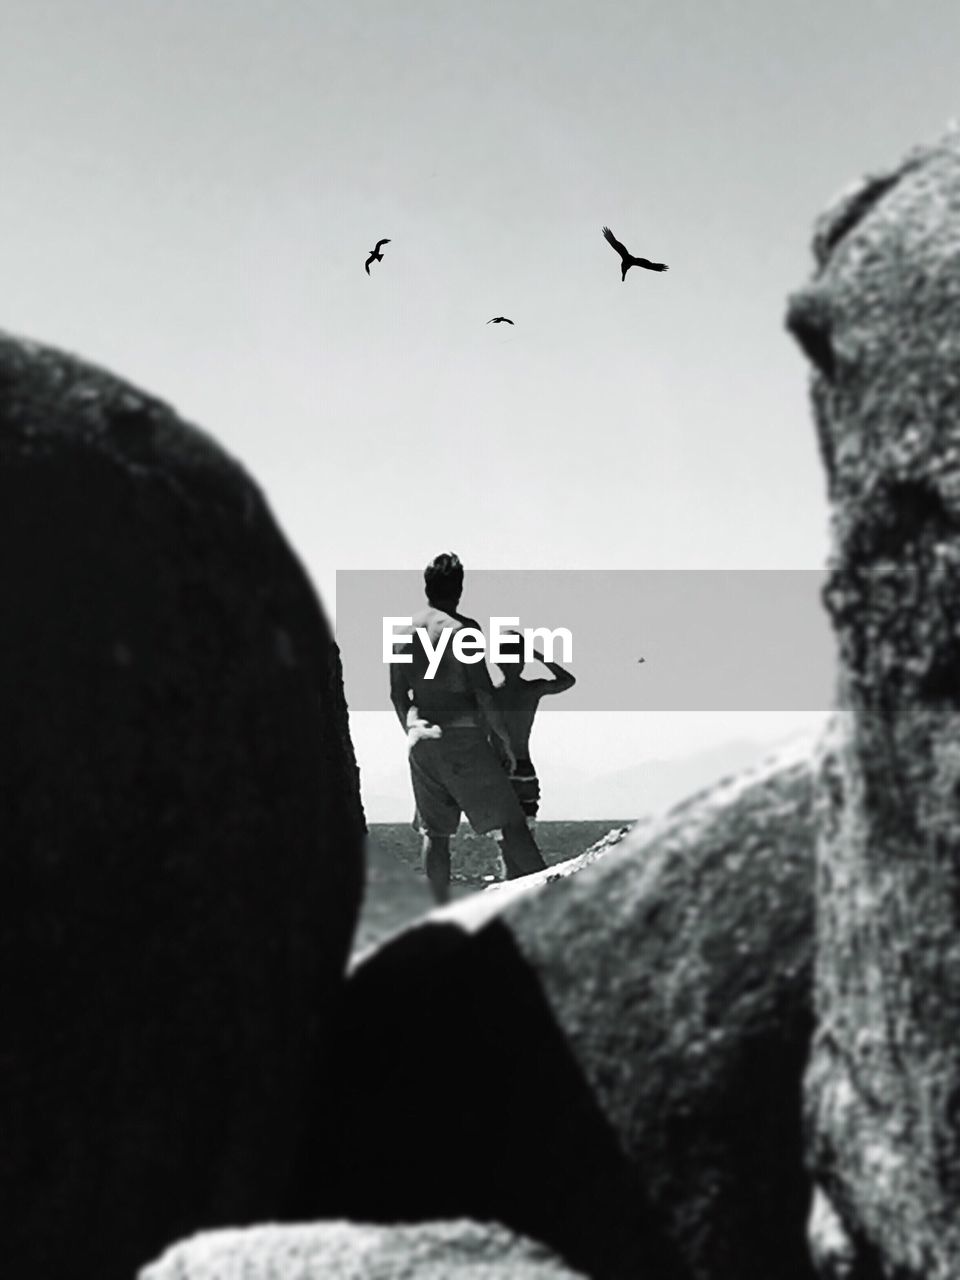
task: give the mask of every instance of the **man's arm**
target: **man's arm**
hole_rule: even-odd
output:
[[[409,749],[421,738],[438,738],[442,736],[442,729],[437,725],[432,724],[421,717],[417,706],[413,699],[413,693],[404,674],[399,669],[398,664],[391,664],[390,680],[391,701],[406,735]]]
[[[412,701],[412,692],[401,664],[393,663],[390,667],[390,699],[405,733],[408,728],[408,717],[416,718],[416,709]]]

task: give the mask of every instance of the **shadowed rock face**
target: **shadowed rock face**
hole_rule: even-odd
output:
[[[838,635],[841,713],[822,770],[818,882],[817,1038],[808,1081],[811,1151],[823,1197],[814,1222],[823,1273],[943,1279],[960,1275],[960,743],[960,140],[955,132],[936,146],[915,151],[899,169],[860,185],[822,218],[814,243],[819,267],[810,285],[792,301],[789,322],[815,365],[814,400],[833,508],[833,558],[826,600]]]
[[[801,1081],[810,1033],[813,841],[810,767],[796,762],[698,796],[655,827],[633,835],[592,867],[516,897],[486,894],[454,904],[393,940],[360,964],[347,984],[330,1107],[317,1121],[312,1213],[388,1221],[462,1216],[495,1219],[549,1245],[590,1276],[698,1280],[798,1280],[812,1276],[803,1235],[809,1201],[801,1143]]]
[[[316,1075],[331,1001],[340,983],[360,895],[362,818],[336,648],[309,584],[251,480],[215,444],[139,391],[60,353],[0,337],[0,584],[4,603],[0,647],[0,965],[4,977],[0,1041],[0,1270],[6,1275],[126,1280],[167,1242],[195,1228],[274,1215],[286,1205],[303,1092]]]
[[[516,1236],[497,1224],[463,1221],[431,1222],[405,1227],[382,1227],[340,1222],[207,1233],[170,1249],[164,1257],[141,1273],[140,1280],[267,1280],[360,1280],[500,1280],[577,1280],[578,1275],[540,1245]]]

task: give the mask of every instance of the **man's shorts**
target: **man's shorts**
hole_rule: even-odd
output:
[[[524,820],[523,810],[508,776],[484,732],[475,727],[445,728],[440,739],[418,739],[408,753],[417,814],[413,823],[423,835],[446,837],[454,835],[464,813],[477,835],[483,835]]]
[[[534,822],[538,814],[540,797],[540,785],[534,766],[529,758],[517,759],[515,770],[510,774],[510,780],[529,825]]]

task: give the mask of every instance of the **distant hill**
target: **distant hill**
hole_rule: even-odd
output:
[[[588,759],[568,771],[559,793],[546,769],[542,777],[544,801],[542,815],[547,821],[605,821],[612,815],[631,819],[661,813],[692,794],[730,775],[755,765],[784,747],[807,736],[803,731],[769,741],[741,738],[680,756],[642,759],[629,767],[591,776]],[[410,822],[413,811],[412,793],[389,790],[363,795],[368,823],[389,823]]]
[[[685,756],[668,759],[647,759],[629,768],[605,774],[585,782],[579,790],[566,788],[564,805],[586,816],[609,814],[627,814],[634,818],[663,812],[697,791],[759,762],[776,751],[782,745],[745,740],[738,740]]]

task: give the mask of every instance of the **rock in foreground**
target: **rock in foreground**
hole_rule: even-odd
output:
[[[552,1247],[572,1265],[595,1277],[654,1277],[658,1280],[807,1280],[812,1273],[803,1236],[809,1200],[801,1143],[801,1080],[810,1037],[813,836],[810,767],[786,763],[696,798],[654,827],[633,834],[589,868],[516,897],[486,893],[460,901],[391,941],[360,964],[348,981],[332,1099],[317,1122],[313,1213],[385,1221],[461,1217],[495,1219]]]
[[[0,961],[5,980],[0,1036],[0,1271],[6,1276],[126,1280],[165,1244],[197,1228],[281,1214],[289,1195],[302,1100],[325,1044],[327,1012],[340,984],[360,893],[362,816],[335,646],[312,590],[253,482],[212,441],[131,386],[58,352],[0,336],[0,585],[4,600],[0,653]]]
[[[791,301],[790,325],[816,367],[814,399],[833,508],[833,566],[826,597],[839,640],[841,711],[822,775],[823,817],[818,848],[817,1038],[809,1078],[811,1153],[821,1193],[812,1229],[825,1276],[856,1275],[859,1280],[954,1280],[960,1270],[960,771],[960,135],[956,130],[936,145],[913,152],[899,167],[848,192],[819,223],[815,241],[818,270],[808,287]]]
[[[575,1280],[579,1274],[569,1269],[540,1245],[516,1236],[497,1224],[480,1224],[464,1220],[388,1228],[339,1222],[287,1227],[263,1227],[240,1231],[213,1232],[178,1245],[140,1274],[140,1280],[320,1280],[460,1280]]]

